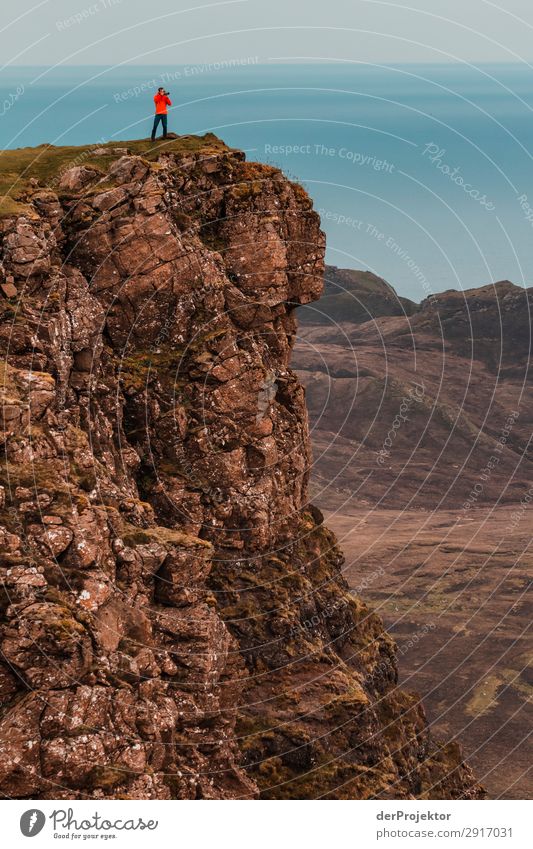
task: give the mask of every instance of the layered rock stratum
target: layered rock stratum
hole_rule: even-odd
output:
[[[310,448],[304,392],[289,363],[296,332],[295,307],[320,298],[325,240],[307,194],[272,167],[245,162],[244,155],[211,137],[180,139],[154,147],[144,141],[76,149],[47,147],[2,153],[2,184],[6,193],[1,211],[2,476],[0,494],[0,539],[2,544],[0,790],[8,798],[474,798],[482,795],[455,742],[441,745],[430,737],[420,699],[397,688],[395,647],[378,617],[350,592],[343,576],[343,557],[318,508],[308,503]]]

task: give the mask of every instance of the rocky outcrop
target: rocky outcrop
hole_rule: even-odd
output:
[[[455,744],[440,746],[430,738],[419,699],[398,689],[394,646],[377,616],[349,592],[342,576],[342,555],[307,494],[310,453],[304,391],[288,364],[296,333],[295,306],[318,299],[322,286],[324,238],[307,194],[275,169],[245,162],[243,155],[209,139],[195,145],[178,141],[152,149],[148,143],[128,142],[128,154],[106,147],[83,153],[69,169],[55,149],[37,154],[62,160],[57,178],[36,178],[25,189],[23,211],[1,218],[3,300],[0,333],[2,348],[2,470],[0,512],[2,546],[0,788],[3,795],[37,798],[229,798],[242,797],[349,798],[477,797],[481,793]]]

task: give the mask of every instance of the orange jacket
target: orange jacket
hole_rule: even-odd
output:
[[[154,97],[154,101],[156,109],[156,114],[167,114],[167,106],[171,106],[172,102],[168,96],[157,93]]]

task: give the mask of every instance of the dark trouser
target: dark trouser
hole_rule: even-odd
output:
[[[166,137],[167,133],[167,114],[156,114],[154,120],[152,132],[151,139],[154,140],[159,122],[162,122],[163,130],[163,137]]]

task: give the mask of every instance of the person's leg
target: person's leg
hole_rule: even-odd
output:
[[[151,140],[154,141],[159,121],[160,115],[156,114],[154,118],[153,126],[151,136]]]
[[[163,134],[163,138],[166,138],[167,134],[167,114],[164,114],[160,117],[162,118]]]

